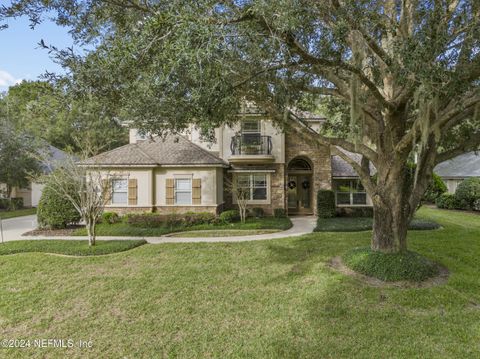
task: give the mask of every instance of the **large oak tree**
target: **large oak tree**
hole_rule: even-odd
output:
[[[279,126],[294,130],[313,143],[330,146],[331,150],[353,166],[373,201],[374,211],[373,249],[385,252],[405,251],[407,227],[432,175],[435,164],[459,154],[479,147],[480,2],[473,0],[366,0],[351,1],[331,0],[320,1],[296,0],[263,1],[233,0],[219,1],[105,0],[64,1],[16,0],[12,6],[2,9],[3,16],[27,14],[34,24],[41,21],[44,11],[57,11],[59,24],[69,26],[79,42],[95,44],[95,48],[85,56],[77,56],[70,51],[57,51],[58,59],[70,68],[76,92],[94,91],[145,130],[161,133],[165,130],[180,130],[192,121],[206,131],[221,124],[235,121],[240,105],[249,99],[266,109]],[[326,136],[313,133],[288,112],[304,100],[306,96],[321,98],[333,97],[345,103],[350,110],[347,136]],[[414,155],[418,158],[413,180],[407,165]],[[361,154],[361,163],[353,161],[344,150]],[[370,162],[376,167],[377,175],[372,179],[369,170]]]

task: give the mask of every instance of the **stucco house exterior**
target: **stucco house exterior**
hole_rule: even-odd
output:
[[[351,166],[337,156],[332,156],[328,146],[315,147],[306,143],[294,133],[286,133],[277,128],[265,113],[252,111],[241,115],[236,126],[225,126],[215,129],[215,141],[209,142],[202,139],[200,132],[193,127],[183,134],[169,134],[164,138],[143,136],[135,129],[130,129],[130,143],[86,160],[81,165],[100,168],[111,183],[112,193],[106,210],[123,213],[135,211],[153,211],[161,213],[183,213],[189,211],[205,211],[216,213],[236,205],[227,184],[247,187],[250,191],[249,207],[262,207],[266,214],[272,214],[275,208],[284,208],[288,214],[316,214],[316,194],[319,189],[335,189],[337,207],[371,207],[371,202]],[[318,116],[300,113],[295,116],[313,131],[318,131],[324,119]]]
[[[470,152],[458,156],[454,158],[441,163],[436,166],[434,170],[435,173],[442,178],[446,185],[449,193],[455,193],[456,189],[461,182],[465,179],[473,177],[480,177],[480,153]]]

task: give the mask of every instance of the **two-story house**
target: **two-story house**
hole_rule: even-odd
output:
[[[184,135],[170,134],[165,138],[141,136],[136,129],[130,129],[130,144],[98,155],[85,161],[85,165],[101,167],[112,183],[111,200],[106,209],[123,213],[134,211],[154,211],[162,213],[181,213],[189,211],[205,211],[217,213],[236,205],[228,188],[231,184],[248,188],[250,193],[249,207],[262,207],[267,214],[272,214],[275,208],[284,208],[288,214],[314,214],[316,210],[316,194],[319,189],[334,189],[338,207],[370,206],[370,201],[353,169],[339,157],[331,155],[327,146],[314,147],[306,143],[294,133],[285,133],[274,126],[264,113],[251,111],[241,115],[237,125],[220,127],[215,130],[215,142],[205,142],[197,129],[191,127]],[[324,119],[310,114],[301,113],[296,115],[314,131],[318,131]]]

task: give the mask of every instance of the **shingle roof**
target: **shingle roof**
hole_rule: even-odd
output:
[[[452,159],[446,161],[439,164],[434,168],[434,172],[443,178],[457,178],[476,177],[480,177],[480,153],[470,152],[456,157]]]
[[[355,171],[350,164],[349,164],[339,156],[335,155],[331,157],[332,177],[358,177],[358,175]],[[342,151],[344,152],[351,158],[355,160],[359,165],[361,161],[361,155],[343,150]],[[373,174],[376,172],[375,168],[370,162],[370,173]]]
[[[45,158],[45,161],[42,161],[40,164],[41,169],[44,174],[48,174],[52,172],[57,166],[62,164],[62,162],[66,159],[68,155],[63,151],[49,144],[45,144],[38,152],[39,152],[40,157]]]
[[[125,165],[146,166],[169,165],[228,165],[225,161],[196,145],[182,136],[170,134],[163,138],[156,137],[152,140],[139,141],[139,142],[126,145],[90,158],[82,162],[82,164],[91,165],[107,165],[118,166]]]

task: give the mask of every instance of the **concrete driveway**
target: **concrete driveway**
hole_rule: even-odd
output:
[[[37,222],[36,215],[32,215],[28,216],[25,216],[2,220],[4,241],[20,240],[29,239],[28,237],[22,237],[21,235],[26,232],[33,230],[37,227]]]

